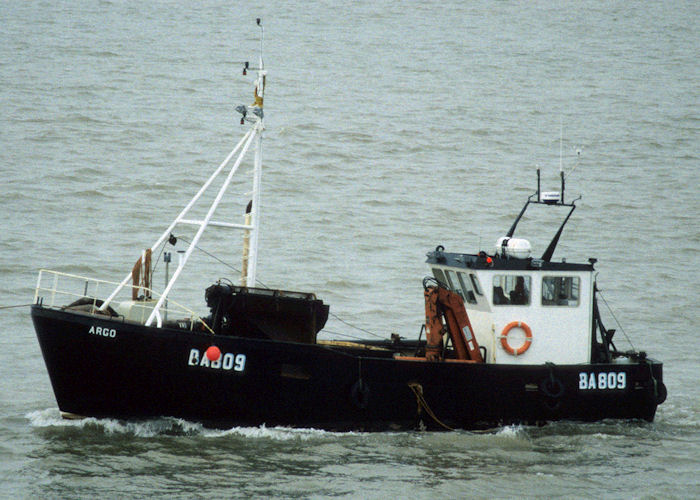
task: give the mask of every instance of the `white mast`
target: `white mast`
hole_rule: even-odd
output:
[[[260,186],[262,163],[263,102],[265,79],[266,74],[261,53],[259,58],[260,66],[256,69],[258,74],[255,89],[255,102],[250,106],[239,106],[235,109],[243,115],[241,123],[250,122],[251,127],[244,136],[186,206],[152,246],[150,251],[155,251],[171,234],[178,224],[194,225],[199,227],[168,283],[144,325],[150,326],[155,319],[159,328],[163,323],[159,312],[191,254],[196,247],[204,231],[208,226],[212,226],[249,231],[251,236],[250,253],[248,267],[247,286],[253,286],[255,282],[258,239],[258,230],[260,218]],[[252,208],[250,224],[239,224],[213,220],[213,216],[233,177],[254,141],[255,147]],[[186,215],[224,170],[236,153],[238,155],[209,209],[203,220],[186,219]],[[133,277],[130,271],[123,280],[101,306],[99,310],[105,310],[116,296]],[[249,64],[245,63],[244,75]],[[262,30],[260,19],[256,21]],[[262,47],[262,32],[261,33],[261,49]]]
[[[259,65],[257,69],[258,75],[255,86],[255,100],[253,112],[259,117],[261,129],[257,135],[254,164],[253,192],[251,214],[251,224],[253,228],[250,235],[250,248],[248,260],[247,279],[246,286],[250,287],[254,287],[256,282],[256,273],[259,225],[261,208],[260,203],[261,176],[262,170],[262,131],[264,130],[263,119],[263,107],[264,93],[266,81],[266,73],[264,66],[262,51],[264,36],[264,29],[259,18],[256,21],[261,30]]]

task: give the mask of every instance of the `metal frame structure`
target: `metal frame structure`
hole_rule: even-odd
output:
[[[179,262],[177,268],[169,279],[153,310],[144,325],[150,326],[155,319],[157,327],[162,327],[162,319],[159,312],[193,251],[196,247],[207,227],[212,226],[248,231],[250,236],[249,243],[248,266],[246,274],[246,286],[250,287],[255,286],[260,216],[260,197],[262,166],[262,137],[264,129],[263,113],[262,111],[266,72],[263,66],[262,46],[258,68],[250,68],[246,61],[243,73],[248,69],[257,69],[257,77],[255,83],[255,103],[250,106],[240,106],[236,108],[242,115],[241,123],[248,122],[252,124],[243,137],[180,213],[150,248],[152,252],[167,240],[176,226],[180,224],[194,225],[199,227]],[[252,201],[249,225],[212,220],[214,215],[237,170],[253,143],[255,143]],[[186,218],[191,209],[212,184],[225,170],[235,155],[237,156],[205,217],[201,220]],[[99,310],[104,312],[111,302],[133,277],[131,270],[104,302]],[[262,44],[262,26],[258,20],[261,31],[261,46]]]

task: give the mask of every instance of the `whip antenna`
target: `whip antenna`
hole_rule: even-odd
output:
[[[559,164],[561,174],[563,171],[563,119],[564,118],[560,117],[560,166]]]
[[[261,70],[264,69],[263,56],[263,50],[264,32],[264,28],[261,22],[261,18],[256,18],[256,22],[258,26],[259,26],[261,30],[260,41],[259,66]]]
[[[561,202],[564,203],[565,181],[565,176],[563,170],[563,117],[560,116],[560,163],[559,168],[560,166],[561,190]]]

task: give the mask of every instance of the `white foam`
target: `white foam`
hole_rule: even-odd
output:
[[[151,437],[164,434],[172,434],[193,435],[200,434],[204,428],[201,424],[189,422],[185,420],[173,418],[163,418],[141,421],[125,421],[107,418],[96,418],[90,417],[78,419],[64,419],[56,408],[34,411],[24,415],[29,419],[31,426],[45,428],[51,427],[76,428],[98,428],[107,434],[130,434],[141,437]]]
[[[264,424],[258,427],[235,427],[223,430],[209,429],[200,424],[177,418],[168,417],[139,421],[127,421],[108,418],[98,418],[88,417],[80,419],[64,419],[56,407],[31,412],[25,415],[33,427],[44,428],[56,427],[71,428],[95,428],[100,429],[106,434],[128,434],[140,437],[152,437],[162,435],[196,435],[209,438],[215,438],[227,436],[237,436],[253,439],[268,439],[281,441],[298,440],[306,440],[326,436],[357,436],[359,433],[339,433],[310,428],[266,427]]]
[[[32,426],[37,427],[47,427],[60,425],[64,422],[70,422],[61,418],[60,413],[55,407],[43,410],[36,410],[25,415],[29,420]]]
[[[258,427],[235,427],[225,430],[218,430],[205,429],[202,434],[207,437],[215,437],[233,435],[257,439],[269,439],[281,441],[296,440],[306,440],[326,436],[337,436],[358,435],[355,433],[340,433],[330,432],[318,429],[306,428],[274,427],[267,428],[264,424]]]
[[[522,425],[507,425],[498,430],[495,435],[503,437],[521,438],[526,436],[525,431]]]

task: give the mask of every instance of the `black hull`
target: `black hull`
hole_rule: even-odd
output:
[[[526,366],[396,360],[394,354],[402,349],[368,349],[243,338],[163,328],[152,328],[111,318],[33,306],[32,317],[60,411],[83,416],[135,419],[174,416],[218,427],[265,424],[343,430],[413,429],[418,427],[474,429],[514,423],[532,424],[557,420],[595,421],[608,418],[653,420],[656,408],[665,398],[661,363],[649,360],[609,364]],[[204,361],[204,351],[213,344],[223,352],[218,365]],[[591,377],[594,381],[606,379],[605,388],[592,385],[583,389]],[[417,394],[422,392],[424,402],[421,406]]]

